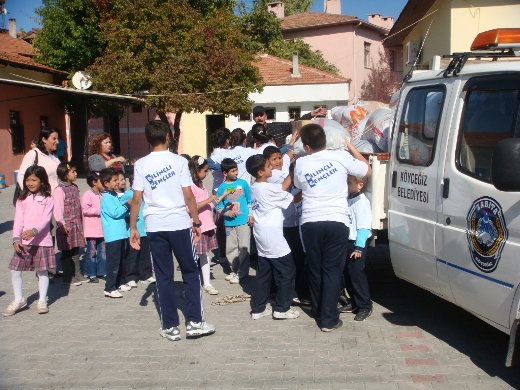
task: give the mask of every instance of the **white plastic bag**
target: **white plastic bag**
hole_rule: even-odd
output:
[[[357,141],[353,141],[353,144],[356,149],[361,153],[381,153],[381,151],[377,146],[376,144],[371,141],[363,140],[355,140]]]
[[[389,136],[392,119],[392,111],[387,108],[380,108],[368,116],[367,121],[363,130],[362,139],[373,142],[378,148],[384,152],[388,151]]]
[[[332,120],[323,118],[315,119],[313,123],[319,124],[324,130],[326,137],[326,148],[329,150],[341,150],[345,148],[345,138],[351,140],[349,133],[338,123]],[[294,153],[298,155],[302,156],[306,154],[303,149],[303,145],[300,137],[294,144]],[[290,139],[290,136],[287,137]]]
[[[371,112],[369,106],[363,103],[359,103],[349,106],[338,106],[331,109],[331,113],[332,117],[335,121],[339,123],[348,130],[353,126],[357,125]]]

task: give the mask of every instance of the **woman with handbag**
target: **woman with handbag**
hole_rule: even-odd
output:
[[[19,188],[23,188],[23,179],[25,172],[30,166],[35,165],[41,166],[45,169],[48,176],[50,186],[53,193],[59,182],[57,175],[56,170],[60,162],[58,158],[53,154],[56,150],[59,142],[58,133],[58,129],[55,128],[43,127],[39,134],[37,146],[26,154],[23,159],[19,169],[17,181]]]

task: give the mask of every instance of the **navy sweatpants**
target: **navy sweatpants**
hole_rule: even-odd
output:
[[[179,326],[179,316],[178,316],[174,282],[174,270],[172,250],[180,266],[185,292],[185,316],[187,321],[200,322],[204,321],[204,314],[202,304],[201,286],[198,266],[196,261],[191,229],[161,232],[147,232],[156,279],[161,321],[163,329]]]
[[[344,266],[347,254],[347,249],[349,229],[344,223],[329,221],[303,223],[301,227],[303,240],[305,244],[306,256],[309,268],[309,277],[312,308],[314,312],[321,319],[320,328],[329,328],[337,324],[339,320],[339,312],[337,308],[342,283]]]
[[[363,248],[361,258],[355,260],[350,258],[351,253],[353,253],[355,246],[355,241],[348,241],[348,249],[346,262],[344,270],[344,276],[345,286],[350,298],[354,300],[354,305],[359,308],[372,310],[372,303],[370,298],[369,287],[366,273],[365,272],[365,260],[367,248]]]
[[[252,313],[260,313],[264,311],[268,301],[271,284],[273,278],[277,288],[276,299],[274,310],[278,312],[285,312],[290,309],[293,297],[295,277],[295,266],[290,253],[282,257],[276,258],[269,258],[258,256],[258,263],[255,281],[255,293],[251,300]]]

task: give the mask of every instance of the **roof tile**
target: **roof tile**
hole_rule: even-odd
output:
[[[32,45],[22,39],[17,39],[10,36],[7,30],[0,30],[0,62],[7,62],[15,66],[37,70],[48,73],[60,74],[64,75],[68,73],[43,65],[33,60],[32,55],[35,54],[33,50]]]
[[[287,30],[312,27],[343,23],[359,19],[355,16],[337,14],[333,14],[314,12],[307,12],[288,16],[281,21],[282,30]]]
[[[351,79],[336,75],[300,64],[299,65],[299,72],[302,77],[292,77],[292,62],[281,58],[266,54],[261,54],[256,56],[257,61],[252,64],[257,67],[264,82],[268,86],[317,84],[326,84],[349,83]]]

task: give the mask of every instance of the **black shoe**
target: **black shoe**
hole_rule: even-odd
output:
[[[92,283],[99,283],[99,279],[96,277],[89,277],[89,281],[87,282]]]
[[[338,322],[334,325],[332,327],[326,328],[321,327],[321,331],[326,332],[330,332],[339,328],[343,325],[343,324],[342,320],[338,320]]]
[[[363,321],[367,318],[372,314],[372,310],[370,309],[366,309],[360,308],[354,319],[356,321]]]
[[[339,308],[339,312],[342,313],[351,313],[357,310],[358,308],[354,305],[352,301],[347,301],[347,303],[343,306]]]

